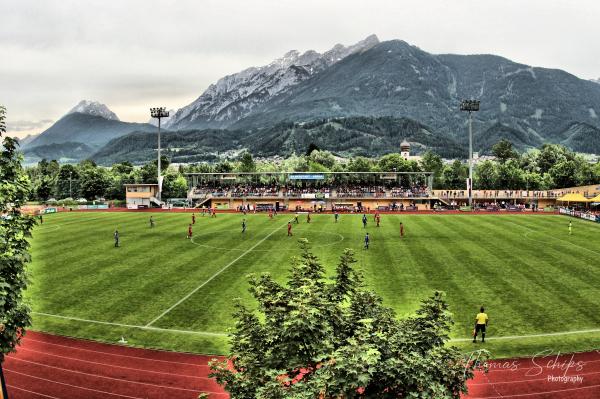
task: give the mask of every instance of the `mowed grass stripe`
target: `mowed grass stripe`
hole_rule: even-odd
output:
[[[590,300],[571,294],[576,291],[575,287],[587,284],[584,280],[579,279],[560,266],[563,261],[559,256],[559,251],[553,257],[554,248],[549,246],[542,248],[535,246],[519,246],[518,237],[507,235],[501,241],[493,240],[489,244],[496,256],[508,259],[512,256],[512,261],[507,263],[507,272],[511,272],[512,289],[509,294],[518,296],[513,302],[515,307],[520,307],[519,313],[527,315],[528,322],[512,327],[519,333],[528,333],[537,325],[544,323],[549,315],[547,304],[557,300],[564,305],[550,310],[556,321],[556,332],[573,326],[573,321],[568,314],[562,314],[563,310],[571,309],[586,305],[595,306]],[[502,221],[494,221],[494,223],[487,223],[485,228],[494,232],[494,236],[499,237],[507,228]],[[565,290],[565,285],[572,285],[574,290]],[[515,282],[529,283],[516,286]],[[582,327],[590,327],[583,323]],[[592,316],[591,312],[588,316]]]
[[[472,220],[473,225],[467,227],[458,225],[461,216],[449,219],[444,217],[428,220],[431,229],[436,232],[439,238],[445,240],[443,245],[430,245],[433,251],[432,257],[438,256],[443,267],[447,274],[436,280],[440,289],[446,291],[451,308],[455,315],[456,326],[453,335],[463,336],[471,331],[475,313],[481,305],[491,303],[503,294],[492,281],[496,282],[503,287],[506,283],[500,271],[501,264],[497,258],[487,259],[484,251],[476,245],[472,237],[473,231],[479,229],[480,220]],[[484,261],[489,262],[491,267],[482,270],[481,266]]]
[[[555,216],[540,217],[539,223],[533,224],[531,222],[520,220],[517,218],[510,221],[515,225],[520,226],[527,230],[522,236],[529,241],[545,242],[547,240],[553,240],[564,247],[577,248],[591,255],[600,256],[600,249],[596,246],[590,245],[590,236],[596,235],[600,235],[600,225],[594,222],[582,220],[562,215],[553,215]],[[573,235],[568,235],[568,225],[571,221],[573,225]],[[545,235],[540,235],[540,230],[536,227],[541,227],[550,234]]]
[[[496,239],[484,239],[482,234],[477,240],[471,240],[471,248],[481,254],[482,258],[491,258],[496,260],[494,267],[483,268],[481,263],[476,266],[476,272],[482,276],[480,285],[487,300],[480,303],[487,305],[489,313],[494,315],[493,329],[498,336],[507,333],[524,333],[538,322],[537,318],[544,313],[546,299],[544,291],[540,296],[540,291],[543,287],[539,281],[536,272],[523,260],[527,259],[509,248],[505,243],[505,230],[497,229]],[[464,231],[470,227],[461,220],[456,220],[455,224],[458,229]],[[483,220],[478,220],[478,231],[483,230]],[[465,248],[462,240],[457,244],[460,248]],[[471,319],[473,319],[473,313],[478,312],[475,306],[472,311]]]
[[[598,274],[593,272],[593,268],[584,260],[577,259],[549,245],[542,248],[538,246],[519,247],[518,237],[510,236],[505,239],[511,242],[510,251],[518,254],[526,266],[524,270],[528,271],[528,279],[535,283],[535,287],[526,287],[530,291],[535,292],[542,306],[550,301],[558,301],[563,305],[550,309],[557,322],[557,330],[567,329],[573,325],[573,316],[570,310],[576,308],[580,309],[576,316],[581,319],[582,327],[590,327],[584,323],[597,314],[597,308],[600,303],[593,295],[582,295],[581,288],[594,289],[598,282]],[[531,320],[539,323],[544,318],[548,317],[548,310],[541,312],[535,313]],[[518,268],[519,273],[524,271]]]
[[[173,310],[155,325],[163,327],[168,326],[181,328],[182,323],[190,323],[186,316],[192,313],[196,316],[192,322],[192,329],[208,329],[210,324],[215,326],[214,331],[223,331],[232,325],[231,315],[234,310],[233,298],[240,298],[244,302],[252,303],[246,276],[251,273],[259,275],[263,273],[271,273],[276,280],[281,282],[285,280],[289,270],[291,257],[298,254],[298,239],[309,235],[314,231],[322,231],[326,226],[324,216],[316,215],[308,225],[303,217],[300,224],[293,224],[293,237],[288,237],[285,227],[290,215],[279,215],[275,221],[270,221],[267,226],[272,228],[274,222],[279,224],[283,221],[283,225],[271,236],[255,248],[251,254],[246,255]],[[310,241],[315,245],[314,250],[318,252],[320,244],[329,244],[328,242],[320,243]]]
[[[240,298],[243,303],[254,304],[248,291],[249,287],[246,275],[254,274],[270,273],[276,280],[283,282],[287,276],[291,257],[298,254],[297,249],[297,240],[314,228],[315,220],[309,224],[294,225],[294,237],[287,237],[285,226],[288,220],[287,215],[280,215],[276,221],[269,222],[268,226],[273,234],[254,248],[258,250],[247,254],[217,276],[207,284],[173,309],[154,325],[164,328],[183,328],[191,325],[191,329],[199,329],[207,331],[224,331],[233,325],[232,315],[234,311],[234,298]],[[281,239],[285,240],[288,247],[273,244]],[[279,224],[279,229],[272,231],[273,222]],[[194,314],[194,319],[189,321],[188,314]],[[295,251],[289,251],[288,248],[295,248]],[[265,248],[270,250],[261,250]]]
[[[448,253],[432,245],[430,240],[447,243],[447,236],[435,219],[431,218],[424,219],[415,217],[402,221],[406,226],[407,234],[402,243],[406,246],[409,258],[412,258],[423,276],[419,285],[413,285],[410,271],[404,270],[407,285],[410,289],[409,301],[407,306],[400,302],[394,304],[396,309],[403,307],[401,314],[412,314],[422,300],[429,296],[436,290],[445,290],[449,295],[449,299],[453,294],[464,298],[463,288],[453,278],[454,270],[449,270]]]
[[[155,215],[158,227],[151,229],[147,225],[148,216],[144,214],[120,223],[129,233],[125,237],[121,248],[114,248],[112,238],[97,237],[96,246],[109,245],[108,249],[85,254],[85,257],[72,260],[67,257],[68,261],[81,266],[70,271],[73,276],[58,275],[58,278],[64,278],[75,283],[76,290],[59,295],[60,303],[64,305],[61,311],[74,316],[72,307],[96,310],[92,314],[87,310],[85,316],[107,318],[123,322],[142,322],[146,312],[135,306],[137,301],[151,305],[147,313],[147,317],[163,308],[172,297],[181,295],[182,276],[202,278],[208,277],[219,264],[203,261],[202,251],[197,251],[185,237],[189,217],[181,218],[187,215]],[[218,252],[211,257],[213,261],[227,261],[233,254],[226,252]],[[160,246],[154,241],[141,236],[146,232],[156,235],[160,242]],[[111,217],[106,223],[113,222]],[[86,270],[93,266],[95,270]],[[147,297],[139,293],[148,293]],[[93,241],[89,247],[94,248]],[[125,319],[118,317],[127,315]],[[183,279],[184,283],[191,280]]]
[[[273,230],[259,241],[247,250],[226,265],[221,268],[199,285],[189,292],[159,315],[147,323],[144,327],[149,327],[161,319],[169,313],[187,300],[199,290],[216,278],[223,272],[233,265],[245,256],[251,251],[258,246],[276,232],[278,230]],[[284,227],[284,225],[280,227]]]

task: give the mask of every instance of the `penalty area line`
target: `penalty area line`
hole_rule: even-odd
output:
[[[265,241],[276,232],[280,230],[283,227],[287,226],[287,221],[285,225],[281,226],[270,233],[263,238],[250,248],[244,252],[239,256],[220,269],[205,281],[187,294],[159,315],[145,325],[145,327],[149,327],[156,322],[169,313],[175,308],[185,301],[215,278],[217,277],[226,270],[254,249]]]
[[[41,312],[31,312],[31,314],[73,321],[112,326],[130,328],[153,331],[162,332],[171,332],[188,334],[210,336],[222,337],[226,337],[229,335],[224,333],[220,333],[186,330],[172,329],[135,325],[127,324],[94,320],[75,317],[59,315]]]

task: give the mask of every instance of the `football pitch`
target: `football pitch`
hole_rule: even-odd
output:
[[[254,307],[248,289],[247,274],[268,272],[281,282],[286,278],[292,256],[299,254],[297,239],[305,237],[331,276],[345,247],[353,249],[368,288],[377,292],[400,317],[413,313],[421,301],[435,290],[445,291],[455,322],[451,336],[453,343],[467,351],[482,345],[469,342],[475,315],[484,304],[490,320],[485,347],[496,357],[529,355],[544,351],[562,352],[598,349],[600,336],[600,225],[555,215],[382,215],[379,229],[370,214],[367,229],[363,228],[360,215],[342,214],[336,224],[333,215],[313,215],[310,225],[302,214],[293,226],[293,237],[287,237],[287,223],[294,216],[280,213],[271,221],[267,215],[218,214],[216,218],[196,214],[193,239],[186,238],[191,213],[73,212],[45,216],[43,225],[35,227],[32,243],[31,283],[26,295],[33,310],[33,329],[42,331],[115,343],[123,336],[131,345],[223,355],[228,349],[227,331],[233,326],[232,312],[235,297]],[[366,230],[371,237],[370,249],[363,250],[363,240]],[[113,231],[120,231],[121,247],[114,248]],[[405,225],[405,238],[399,238],[399,222]],[[241,222],[247,218],[247,233],[241,234]],[[573,235],[568,234],[569,219],[573,224]],[[156,224],[153,229],[148,223],[152,214]]]

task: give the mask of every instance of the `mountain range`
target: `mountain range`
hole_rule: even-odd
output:
[[[391,137],[388,122],[395,121],[401,125],[399,137],[412,139],[417,149],[437,147],[434,138],[448,146],[448,153],[454,153],[454,147],[465,145],[467,116],[458,110],[461,99],[477,99],[481,101],[481,111],[474,113],[474,149],[485,153],[498,139],[507,138],[522,150],[548,142],[564,144],[577,151],[600,153],[600,119],[600,85],[596,82],[582,79],[561,70],[527,66],[495,55],[431,54],[400,40],[381,42],[373,35],[351,46],[337,45],[325,53],[291,51],[265,66],[248,68],[238,73],[221,78],[191,103],[174,112],[162,125],[175,137],[198,141],[197,151],[223,151],[246,148],[259,154],[286,154],[312,133],[298,128],[307,123],[316,123],[331,127],[318,132],[331,137],[312,137],[334,152],[371,155],[398,150],[398,145],[391,141],[385,147],[367,146],[363,143],[376,137],[383,124],[386,128],[385,137]],[[108,147],[127,157],[114,143],[121,143],[126,134],[136,131],[135,138],[155,129],[152,125],[121,122],[107,107],[90,101],[81,103],[51,127],[25,146],[25,153],[38,146],[65,143],[80,150],[76,143],[85,144],[106,159]],[[352,121],[357,117],[375,118],[380,121],[364,124],[364,129],[337,129],[344,117]],[[208,149],[205,137],[220,137],[221,143]],[[408,126],[418,126],[429,135],[415,136]],[[358,139],[355,150],[346,145]]]
[[[40,134],[26,141],[21,143],[26,157],[30,160],[41,158],[52,158],[66,160],[79,160],[89,157],[112,139],[137,131],[153,131],[157,128],[149,124],[133,123],[120,121],[116,114],[105,105],[94,101],[83,100],[51,126]]]

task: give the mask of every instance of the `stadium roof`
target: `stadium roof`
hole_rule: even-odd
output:
[[[600,194],[597,195],[589,200],[591,202],[596,203],[600,203]]]
[[[156,183],[133,183],[129,184],[123,184],[123,186],[158,186],[158,184]]]
[[[579,193],[569,193],[557,199],[557,201],[568,202],[591,202],[592,200],[587,198],[581,194]]]
[[[285,175],[308,174],[339,175],[353,175],[357,174],[368,175],[395,174],[402,175],[433,175],[435,172],[427,171],[420,172],[406,171],[387,171],[365,172],[333,172],[329,171],[323,172],[312,172],[308,171],[304,172],[300,171],[296,171],[292,172],[187,172],[183,174],[192,176],[197,175],[211,176],[224,175],[230,176],[257,175]]]

